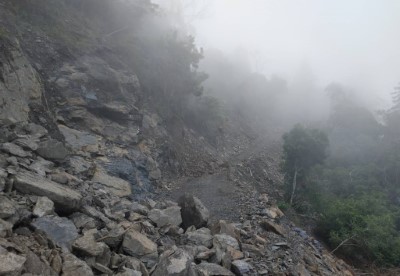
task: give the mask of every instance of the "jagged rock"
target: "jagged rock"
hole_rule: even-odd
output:
[[[29,167],[29,170],[33,171],[42,176],[46,176],[46,173],[50,173],[52,170],[54,166],[54,163],[50,161],[44,159],[40,157],[32,163]]]
[[[71,189],[67,187],[54,182],[35,174],[28,171],[20,171],[15,177],[14,185],[15,189],[23,193],[32,194],[40,196],[45,196],[52,200],[55,204],[57,208],[64,212],[68,212],[80,208],[82,196],[78,192]]]
[[[46,135],[48,132],[45,128],[41,126],[34,123],[30,123],[25,126],[25,130],[34,138],[40,138]]]
[[[127,268],[124,268],[124,271],[116,274],[114,275],[118,276],[142,276],[143,274],[141,272]]]
[[[192,195],[186,194],[179,199],[178,203],[181,208],[181,212],[183,223],[183,228],[187,228],[193,225],[197,228],[203,227],[207,225],[210,215],[208,210],[201,202],[198,198]]]
[[[182,249],[178,248],[168,250],[161,255],[160,260],[155,270],[152,274],[152,276],[164,276],[169,275],[180,276],[184,276],[191,275],[193,272],[191,264],[194,258]]]
[[[17,145],[25,149],[32,151],[36,151],[38,149],[38,145],[32,138],[28,137],[24,138],[20,138],[14,141],[13,142]]]
[[[129,255],[135,257],[141,257],[146,255],[153,254],[157,252],[157,245],[149,239],[144,235],[137,231],[133,229],[129,229],[126,233],[123,240],[122,247],[123,251]]]
[[[102,241],[110,247],[113,248],[117,248],[120,244],[122,242],[125,231],[122,227],[117,226],[115,227],[105,233],[98,239]]]
[[[11,233],[13,225],[9,222],[5,221],[1,219],[0,220],[0,237],[4,238],[5,237],[9,236]]]
[[[85,232],[83,236],[75,240],[72,245],[73,250],[77,251],[83,255],[96,257],[101,256],[106,254],[110,251],[106,244],[102,242],[96,242],[95,237],[94,235],[98,232],[97,229],[93,229],[86,232]]]
[[[157,224],[157,227],[162,227],[166,225],[178,226],[182,223],[181,212],[181,208],[177,206],[173,206],[162,210],[158,209],[154,209],[149,212],[148,215],[149,219],[153,221],[153,222]]]
[[[219,220],[219,221],[213,224],[212,224],[210,228],[213,235],[218,234],[226,234],[233,237],[237,239],[240,239],[240,235],[233,224],[232,223],[228,223],[224,220]]]
[[[68,149],[66,148],[62,142],[52,139],[48,139],[48,140],[41,142],[36,152],[42,157],[46,159],[58,161],[61,161],[65,159],[70,153]]]
[[[4,143],[3,145],[2,143],[1,150],[2,150],[12,155],[24,158],[26,157],[30,157],[33,155],[30,153],[25,151],[19,146],[15,144],[11,143]]]
[[[232,271],[238,276],[252,275],[253,274],[248,274],[252,272],[253,268],[250,264],[243,260],[237,260],[232,262]]]
[[[83,229],[87,230],[91,229],[96,228],[99,226],[100,226],[100,222],[89,216],[78,212],[77,212],[75,213],[74,213],[69,217],[78,229]]]
[[[77,156],[73,156],[68,159],[68,164],[71,169],[70,173],[77,174],[84,174],[88,176],[89,177],[93,176],[95,170],[95,166],[93,162],[86,161],[83,157]]]
[[[108,175],[103,169],[98,168],[95,173],[92,179],[92,181],[100,184],[105,187],[104,188],[108,190],[115,195],[118,196],[122,197],[131,195],[132,191],[131,188],[131,184],[123,179]]]
[[[30,250],[26,256],[26,261],[24,265],[24,270],[35,275],[43,275],[54,276],[58,275],[58,273],[52,269],[49,265],[42,262],[38,256],[31,251]]]
[[[42,217],[44,216],[53,214],[54,210],[54,202],[49,199],[50,198],[44,197],[39,197],[33,210],[33,214],[38,217]]]
[[[267,220],[262,220],[260,224],[266,231],[269,231],[282,236],[285,236],[285,231],[282,226],[281,226],[277,224]]]
[[[196,269],[199,276],[234,276],[234,274],[232,272],[221,266],[213,263],[202,263],[198,265],[197,265]]]
[[[104,275],[113,275],[113,271],[107,267],[99,263],[94,263],[93,265],[92,263],[92,268]]]
[[[68,127],[63,125],[58,125],[59,129],[65,138],[65,141],[70,145],[73,150],[93,153],[98,152],[99,148],[99,138],[91,134],[73,129],[69,128]]]
[[[200,245],[204,246],[208,248],[211,248],[213,244],[213,238],[211,234],[211,231],[207,228],[201,228],[195,231],[185,233],[185,236],[187,239],[189,244]]]
[[[57,245],[61,247],[66,249],[71,250],[71,246],[74,241],[78,236],[77,230],[74,224],[69,220],[67,218],[55,216],[45,216],[34,220],[31,225],[36,229],[44,232],[50,240],[51,240]]]
[[[23,268],[26,258],[22,256],[20,256],[10,252],[6,252],[8,253],[0,253],[0,275],[15,276],[20,275],[21,272]]]
[[[73,255],[69,253],[63,253],[62,256],[63,262],[62,271],[62,275],[65,276],[75,276],[80,275],[91,276],[94,274],[93,273],[89,266],[83,261],[79,259]]]
[[[133,257],[126,256],[123,262],[126,268],[131,269],[135,271],[140,271],[141,275],[145,276],[149,276],[149,273],[144,264],[139,260]]]
[[[0,196],[0,219],[6,219],[12,216],[16,213],[16,209],[14,203],[6,197],[4,196]]]
[[[231,254],[227,254],[229,249],[240,250],[238,241],[234,238],[228,235],[224,234],[218,234],[214,236],[213,241],[213,248],[216,250],[215,259],[216,262],[219,263],[223,262],[224,266],[228,268],[230,268],[230,263],[232,260]]]
[[[284,213],[277,207],[270,207],[272,208],[265,209],[265,212],[268,217],[272,219],[278,218],[284,216]]]

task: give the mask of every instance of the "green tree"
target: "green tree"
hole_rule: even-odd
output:
[[[293,183],[291,184],[290,204],[292,204],[298,182],[301,183],[304,187],[306,178],[311,168],[315,165],[323,162],[327,155],[327,149],[329,145],[329,141],[325,133],[317,129],[312,129],[306,128],[300,125],[296,125],[291,131],[283,135],[283,158],[282,169],[285,174],[285,179],[287,184]]]

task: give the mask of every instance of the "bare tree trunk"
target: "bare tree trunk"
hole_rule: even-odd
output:
[[[292,192],[290,200],[290,205],[292,205],[295,192],[297,183],[297,173],[298,173],[297,169],[297,165],[295,165],[295,170],[293,180],[292,188]]]

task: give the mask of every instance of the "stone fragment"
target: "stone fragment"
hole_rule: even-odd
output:
[[[173,206],[162,210],[158,209],[154,209],[149,212],[148,216],[150,220],[157,224],[157,227],[162,227],[167,225],[178,226],[182,223],[181,212],[181,208],[177,206]]]
[[[24,270],[35,275],[42,275],[57,276],[58,274],[49,265],[42,262],[38,256],[31,251],[30,250],[26,256],[26,261],[24,265]]]
[[[76,276],[81,275],[90,276],[94,275],[90,267],[83,261],[74,256],[73,254],[69,253],[63,253],[62,255],[63,263],[62,272],[62,276]]]
[[[155,270],[152,274],[152,276],[164,276],[168,275],[181,276],[185,276],[193,274],[191,264],[194,258],[182,249],[178,248],[174,248],[165,252],[160,256],[160,260]]]
[[[181,209],[181,213],[183,222],[183,226],[185,229],[193,225],[197,228],[200,228],[206,226],[210,217],[208,209],[202,204],[200,200],[192,195],[186,194],[180,198],[178,202]]]
[[[230,271],[223,267],[217,264],[211,263],[205,263],[205,262],[198,265],[197,265],[196,269],[199,276],[234,276],[234,274]]]
[[[16,209],[12,201],[8,199],[8,198],[4,196],[0,196],[0,219],[6,219],[12,216],[16,213]]]
[[[101,242],[97,242],[94,235],[98,232],[97,229],[93,229],[85,232],[83,236],[75,240],[72,245],[73,250],[75,250],[81,254],[87,256],[97,257],[102,255],[107,254],[107,251],[110,251],[108,247],[105,243]]]
[[[20,256],[10,252],[4,254],[0,254],[0,275],[15,276],[20,275],[21,272],[23,268],[26,258],[22,256]]]
[[[1,219],[0,220],[0,237],[3,238],[4,238],[10,235],[11,234],[13,225],[9,222],[5,221]]]
[[[123,251],[127,254],[134,257],[141,257],[147,255],[152,254],[157,252],[157,245],[149,239],[144,235],[137,231],[132,229],[131,229],[126,232],[126,233],[123,240],[122,247]]]
[[[253,268],[250,264],[243,260],[237,260],[232,262],[232,270],[235,274],[235,275],[239,276],[252,275],[248,273],[251,273],[253,269]]]
[[[272,232],[278,235],[285,236],[285,231],[282,226],[279,225],[275,223],[268,220],[262,220],[260,224],[262,228],[266,230],[267,231]]]
[[[195,231],[189,232],[188,231],[185,235],[186,239],[187,237],[188,244],[200,245],[204,246],[208,248],[211,248],[213,244],[213,238],[211,234],[211,231],[207,228],[201,228]]]
[[[32,151],[36,151],[38,148],[38,143],[37,145],[36,141],[29,137],[25,137],[27,138],[20,138],[14,141],[15,144],[25,149]]]
[[[21,157],[23,158],[30,157],[33,155],[30,153],[25,151],[19,146],[15,144],[11,143],[5,143],[1,146],[1,150],[15,156]]]
[[[53,139],[49,139],[40,143],[36,152],[42,157],[46,159],[57,161],[61,161],[65,159],[70,153],[68,149],[66,148],[62,142]]]
[[[122,197],[131,195],[132,192],[130,183],[120,178],[108,175],[103,169],[99,168],[98,168],[95,173],[92,179],[92,181],[100,184],[106,189],[115,195],[118,196]]]
[[[44,197],[39,197],[33,210],[33,215],[37,216],[38,217],[42,217],[44,216],[53,214],[54,210],[54,202],[49,199],[50,198]]]

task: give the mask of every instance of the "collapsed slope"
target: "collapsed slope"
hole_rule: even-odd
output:
[[[168,46],[174,52],[192,53],[180,39],[171,44],[154,46],[155,38],[167,29],[159,25],[157,9],[147,1],[41,1],[2,1],[0,8],[0,48],[1,148],[0,274],[69,275],[115,274],[124,275],[288,275],[351,275],[349,268],[320,248],[316,248],[313,239],[283,219],[278,209],[255,189],[252,181],[248,181],[240,163],[248,157],[244,154],[232,159],[233,153],[244,152],[252,139],[240,132],[241,126],[226,124],[223,133],[216,131],[214,141],[206,140],[182,115],[180,100],[166,103],[165,99],[184,99],[184,94],[171,94],[172,81],[176,77],[189,81],[193,75],[160,76],[159,66],[165,66],[163,73],[176,69],[175,65],[151,59],[156,52],[165,57],[161,50]],[[189,176],[200,185],[204,184],[205,174],[212,174],[209,184],[218,187],[221,183],[237,187],[232,198],[222,190],[221,200],[227,199],[227,209],[238,208],[239,216],[221,217],[227,215],[209,204],[211,214],[220,214],[214,225],[200,211],[201,223],[190,226],[184,210],[205,210],[197,200],[186,198],[187,203],[178,205],[163,198],[165,191],[162,187],[175,183],[193,183],[180,176]],[[162,87],[151,85],[165,77]],[[236,220],[236,224],[225,223],[221,218]],[[260,180],[271,177],[270,169]],[[180,189],[174,199],[180,198],[184,190]],[[156,47],[148,53],[143,46]],[[135,50],[128,51],[126,45]]]

